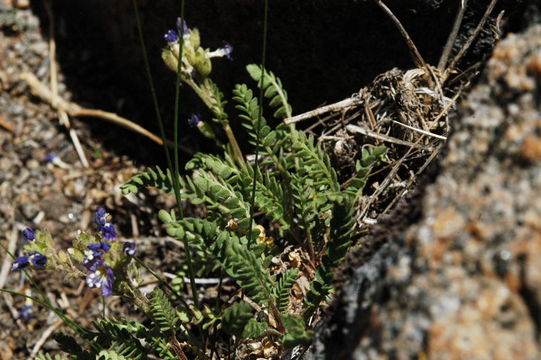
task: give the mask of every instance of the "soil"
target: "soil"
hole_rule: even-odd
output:
[[[55,1],[52,5],[53,23],[44,2],[33,2],[27,8],[22,1],[0,1],[0,243],[16,254],[23,242],[20,231],[28,226],[48,229],[65,248],[80,230],[93,229],[92,213],[99,206],[107,206],[122,238],[137,240],[141,252],[155,268],[173,273],[178,269],[182,251],[165,237],[156,218],[156,209],[172,207],[172,200],[151,190],[134,199],[121,197],[118,187],[144,166],[163,163],[161,147],[143,137],[99,119],[70,119],[70,125],[80,140],[90,166],[83,169],[67,128],[59,123],[57,111],[37,97],[19,75],[28,70],[47,86],[51,86],[50,39],[52,35],[50,25],[54,25],[59,96],[82,105],[118,113],[152,131],[157,131],[141,60],[141,53],[130,1],[96,0],[92,2]],[[268,68],[282,78],[296,114],[348,97],[370,83],[377,75],[396,67],[407,71],[414,66],[402,39],[392,24],[371,1],[273,1],[271,8]],[[198,27],[210,46],[220,46],[223,39],[235,45],[234,62],[222,62],[214,71],[217,83],[230,90],[237,81],[249,82],[243,66],[260,58],[261,8],[259,3],[246,0],[202,0],[187,6],[188,24]],[[0,301],[0,359],[29,359],[35,348],[52,352],[58,348],[48,330],[57,328],[57,317],[35,304],[29,322],[19,319],[17,312],[25,303],[24,299],[4,294]],[[436,64],[453,22],[457,2],[418,0],[407,3],[395,0],[387,2],[409,31],[428,63]],[[393,212],[380,218],[378,225],[358,239],[365,245],[353,251],[336,280],[340,288],[354,268],[367,262],[389,239],[388,228],[399,234],[422,210],[418,198],[439,169],[435,165],[416,183],[417,189],[400,201]],[[171,119],[173,78],[161,63],[158,52],[163,45],[163,33],[174,24],[176,1],[141,1],[144,32],[164,117]],[[101,312],[100,295],[78,283],[69,283],[59,276],[40,275],[37,280],[53,302],[87,326]],[[504,31],[517,31],[525,26],[525,17],[532,19],[540,15],[525,1],[501,1],[494,13],[506,9]],[[0,277],[0,287],[24,292],[31,291],[20,276],[7,272],[12,260],[2,251]],[[485,32],[461,65],[462,69],[487,57],[491,46],[490,32]],[[201,138],[195,130],[184,127],[181,141],[192,151],[217,151],[215,147]],[[108,300],[106,309],[112,316],[137,316],[115,298]],[[186,95],[181,115],[185,120],[190,113],[203,110],[194,97]],[[64,168],[43,160],[55,152],[68,167]],[[466,19],[477,19],[485,7],[478,5],[466,14]]]

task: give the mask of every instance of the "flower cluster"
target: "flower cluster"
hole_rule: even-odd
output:
[[[114,279],[115,279],[114,273],[111,267],[104,262],[103,257],[111,248],[110,242],[115,240],[117,236],[114,226],[107,219],[108,214],[105,208],[99,207],[95,214],[95,221],[102,237],[105,241],[89,244],[84,252],[85,257],[82,264],[91,272],[86,277],[86,282],[89,287],[93,287],[101,289],[103,296],[108,296],[112,295]]]
[[[181,74],[184,80],[193,79],[194,77],[207,78],[212,69],[211,58],[222,57],[232,60],[233,47],[228,43],[224,42],[222,47],[212,51],[205,49],[200,46],[200,37],[199,32],[196,28],[190,29],[185,22],[178,18],[176,24],[176,29],[171,29],[166,32],[164,36],[167,43],[167,48],[163,51],[162,56],[165,62],[171,70],[177,72],[179,64],[179,59],[181,62]],[[182,59],[180,59],[180,40],[182,36]]]
[[[39,269],[44,266],[47,262],[47,257],[39,252],[37,251],[31,251],[25,255],[17,257],[13,263],[11,269],[12,271],[16,271],[21,270],[25,268],[31,264],[35,269]]]
[[[113,290],[113,286],[115,278],[112,268],[105,264],[103,260],[99,258],[96,258],[95,261],[90,262],[87,268],[90,272],[86,277],[86,282],[89,287],[93,287],[101,289],[103,296],[108,296],[112,295]]]
[[[98,226],[100,233],[105,240],[112,241],[116,239],[117,235],[114,227],[111,223],[106,220],[107,216],[109,215],[103,207],[99,207],[95,214],[95,221]]]
[[[22,232],[25,242],[22,256],[17,257],[12,263],[11,270],[16,271],[22,270],[28,267],[60,271],[71,277],[75,276],[84,278],[87,285],[101,290],[103,296],[109,296],[113,294],[113,289],[121,287],[126,278],[126,269],[132,257],[136,255],[136,245],[132,242],[122,242],[116,241],[117,235],[114,225],[108,220],[109,215],[104,207],[99,207],[95,213],[94,219],[98,229],[98,235],[87,232],[80,232],[72,247],[64,251],[57,248],[54,240],[48,232],[40,230],[36,231],[26,227]],[[25,309],[21,318],[31,310]]]

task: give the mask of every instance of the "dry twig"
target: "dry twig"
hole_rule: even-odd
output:
[[[405,41],[410,51],[413,60],[417,67],[426,69],[427,65],[413,41],[404,27],[399,20],[389,8],[384,4],[382,0],[374,0],[379,7],[386,13],[393,22],[398,29]]]
[[[449,74],[456,66],[458,62],[464,55],[472,44],[473,42],[478,36],[495,6],[498,0],[492,0],[484,13],[482,18],[474,31],[460,50],[453,59],[445,71],[442,77],[443,81],[447,78]]]
[[[50,0],[44,1],[45,8],[49,18],[49,61],[50,73],[51,91],[53,95],[58,96],[58,78],[56,58],[56,50],[54,16],[53,12],[51,8]],[[72,127],[68,116],[64,109],[58,109],[59,123],[65,127],[68,131],[73,144],[83,167],[88,169],[89,164],[76,132]]]
[[[51,335],[57,329],[63,324],[63,320],[59,319],[49,326],[42,334],[34,346],[31,352],[31,358],[34,358],[38,353],[41,349],[44,344]]]
[[[162,139],[158,136],[145,129],[139,125],[134,123],[129,120],[114,113],[95,109],[84,108],[75,103],[67,101],[59,96],[54,94],[34,75],[28,72],[19,73],[19,79],[27,83],[30,87],[33,94],[50,104],[54,108],[58,110],[60,109],[64,111],[71,117],[93,117],[100,118],[140,134],[148,138],[159,145],[163,145]],[[194,152],[190,149],[182,145],[178,146],[184,151],[191,154]]]
[[[409,147],[423,149],[428,151],[432,151],[434,149],[431,147],[427,147],[420,144],[402,140],[386,135],[377,133],[366,128],[358,125],[349,124],[345,127],[349,132],[354,133],[363,134],[361,135],[372,137],[379,140],[400,145],[409,146]]]
[[[6,282],[8,274],[9,274],[12,262],[12,260],[9,253],[14,254],[16,250],[16,245],[18,236],[18,232],[16,228],[13,228],[8,244],[7,248],[8,252],[6,252],[2,266],[0,272],[0,288],[3,288]]]
[[[459,6],[459,10],[454,22],[452,30],[445,45],[437,67],[440,72],[443,72],[447,63],[449,56],[454,45],[459,31],[461,26],[468,0],[462,0]]]
[[[318,116],[331,112],[337,112],[348,108],[353,107],[361,103],[363,101],[358,97],[354,96],[349,98],[330,105],[323,106],[319,108],[288,118],[284,119],[284,123],[289,125],[295,123],[312,118]]]

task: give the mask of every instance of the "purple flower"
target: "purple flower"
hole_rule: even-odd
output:
[[[91,269],[98,260],[102,260],[100,258],[104,253],[108,252],[111,247],[110,243],[104,242],[100,242],[92,244],[86,246],[89,250],[84,251],[85,257],[83,260],[83,264],[87,269]]]
[[[27,256],[20,256],[16,258],[12,265],[11,270],[12,271],[16,271],[21,270],[25,268],[30,264],[29,257]]]
[[[101,227],[100,231],[103,238],[109,241],[112,241],[116,239],[117,235],[117,234],[114,227],[111,223],[106,223]]]
[[[131,242],[125,242],[123,245],[123,252],[128,256],[133,257],[136,253],[136,247],[135,243]]]
[[[92,251],[92,256],[95,257],[99,257],[105,253],[108,252],[111,247],[112,246],[108,243],[104,242],[98,242],[100,243],[96,243],[88,245],[87,244],[87,248]]]
[[[30,305],[25,305],[19,310],[18,314],[20,319],[21,319],[25,322],[27,322],[30,320],[32,313],[32,306]]]
[[[189,36],[189,30],[185,21],[182,21],[181,18],[177,18],[176,24],[177,28],[176,30],[168,30],[166,34],[164,36],[165,40],[170,44],[178,42],[180,33],[184,38],[188,36]]]
[[[201,118],[200,114],[196,113],[190,116],[187,121],[188,121],[189,126],[194,127],[198,126],[198,124],[202,121]]]
[[[35,234],[33,230],[29,228],[25,228],[22,232],[24,238],[28,241],[34,241],[35,239]]]
[[[178,30],[178,33],[182,33],[183,35],[183,37],[189,36],[189,30],[187,24],[185,20],[183,21],[179,16],[176,21],[176,25]]]
[[[86,282],[89,287],[93,287],[101,289],[103,296],[108,296],[112,295],[113,290],[114,276],[113,270],[105,264],[103,260],[98,260],[88,269],[92,272],[86,276]]]
[[[167,42],[171,44],[177,42],[179,39],[177,31],[173,30],[168,30],[164,37]]]
[[[96,212],[95,215],[95,220],[96,224],[100,227],[104,225],[106,222],[106,216],[108,215],[105,208],[103,207],[99,207]]]
[[[105,208],[99,207],[95,214],[95,221],[103,238],[109,241],[112,241],[116,239],[117,235],[113,225],[111,223],[107,222],[106,218],[109,214],[107,213]]]
[[[47,259],[45,255],[42,254],[37,251],[34,251],[28,254],[29,262],[33,265],[35,269],[39,269],[47,263]]]
[[[232,61],[233,59],[231,55],[232,51],[233,53],[233,49],[232,45],[224,41],[223,43],[224,45],[223,47],[218,50],[220,50],[224,53],[223,54],[227,59]]]
[[[58,156],[56,153],[50,153],[52,154],[48,154],[44,159],[45,162],[52,162],[59,157]]]

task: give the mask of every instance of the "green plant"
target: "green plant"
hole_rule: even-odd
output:
[[[257,165],[252,161],[236,162],[230,149],[226,149],[224,155],[197,154],[185,165],[189,175],[179,177],[178,181],[182,186],[182,198],[207,209],[205,219],[177,218],[174,211],[160,210],[160,218],[166,225],[168,234],[182,241],[187,241],[194,250],[194,260],[201,276],[208,276],[220,269],[225,273],[235,279],[243,294],[257,304],[272,320],[273,326],[257,321],[246,302],[239,302],[213,315],[221,320],[222,330],[238,339],[266,336],[276,336],[284,346],[289,347],[308,343],[310,336],[306,321],[322,304],[331,291],[332,270],[342,261],[352,241],[351,235],[354,227],[354,202],[364,187],[371,169],[384,159],[385,147],[365,147],[358,163],[356,175],[345,186],[340,184],[329,157],[310,135],[281,123],[273,129],[260,114],[260,105],[247,85],[241,84],[234,87],[233,96],[241,120],[255,146],[255,139],[259,140],[261,162]],[[281,119],[292,112],[281,82],[275,75],[255,65],[249,65],[247,69],[254,80],[260,84],[276,117]],[[172,174],[155,167],[136,175],[121,188],[125,194],[135,193],[148,186],[157,187],[170,193],[173,181]],[[317,270],[314,274],[292,267],[281,270],[273,269],[271,259],[279,255],[281,250],[290,245],[299,249]],[[291,289],[300,273],[309,278],[313,278],[303,307],[290,314]],[[248,201],[254,184],[255,194],[253,205]],[[258,213],[253,224],[249,219],[252,211]],[[258,241],[251,243],[249,236],[253,232]]]
[[[136,256],[135,243],[115,241],[116,233],[104,208],[97,209],[95,219],[100,233],[81,233],[67,252],[58,251],[58,246],[47,232],[25,230],[25,254],[14,261],[13,270],[23,270],[30,266],[40,269],[63,271],[73,277],[84,278],[88,286],[99,288],[103,296],[118,295],[138,309],[146,319],[144,323],[102,317],[85,329],[66,317],[43,296],[35,300],[61,316],[71,329],[69,334],[61,332],[54,334],[61,350],[69,354],[71,359],[147,359],[152,356],[167,359],[229,357],[233,346],[252,340],[272,344],[278,350],[309,346],[312,335],[311,317],[325,303],[332,290],[333,269],[343,260],[350,245],[355,224],[355,202],[362,192],[373,168],[385,160],[385,147],[365,146],[357,163],[356,174],[344,184],[340,182],[330,158],[313,136],[281,122],[292,115],[292,108],[280,79],[262,65],[248,65],[246,69],[259,88],[259,99],[246,84],[235,85],[232,94],[236,116],[227,113],[225,95],[210,77],[213,57],[230,55],[231,46],[213,51],[202,48],[199,30],[187,28],[181,19],[177,29],[166,33],[168,44],[161,55],[169,68],[177,73],[177,87],[182,80],[196,93],[212,114],[212,123],[204,122],[199,115],[190,120],[204,136],[214,139],[223,149],[223,155],[197,153],[186,165],[184,175],[178,169],[178,153],[167,155],[169,169],[151,167],[133,177],[121,187],[124,194],[134,194],[148,187],[155,187],[176,196],[178,209],[161,209],[158,214],[168,234],[184,245],[187,270],[179,270],[178,277],[190,276],[192,302],[179,293],[185,287],[168,283]],[[202,277],[218,276],[220,280],[217,299],[205,299],[195,286],[195,275]],[[244,156],[230,125],[231,119],[237,119],[247,131],[255,156]],[[150,272],[162,286],[155,288],[148,297],[140,291],[140,266]],[[204,218],[183,217],[183,210],[186,200],[205,211]],[[224,276],[235,280],[235,291],[227,297],[221,293]],[[220,126],[229,141],[227,145],[220,144],[213,124]],[[264,106],[270,108],[275,119],[267,121],[263,115]],[[297,280],[302,277],[310,282],[309,290],[301,288]],[[42,360],[61,360],[60,356],[39,355]],[[289,261],[287,255],[296,253],[300,261]]]

